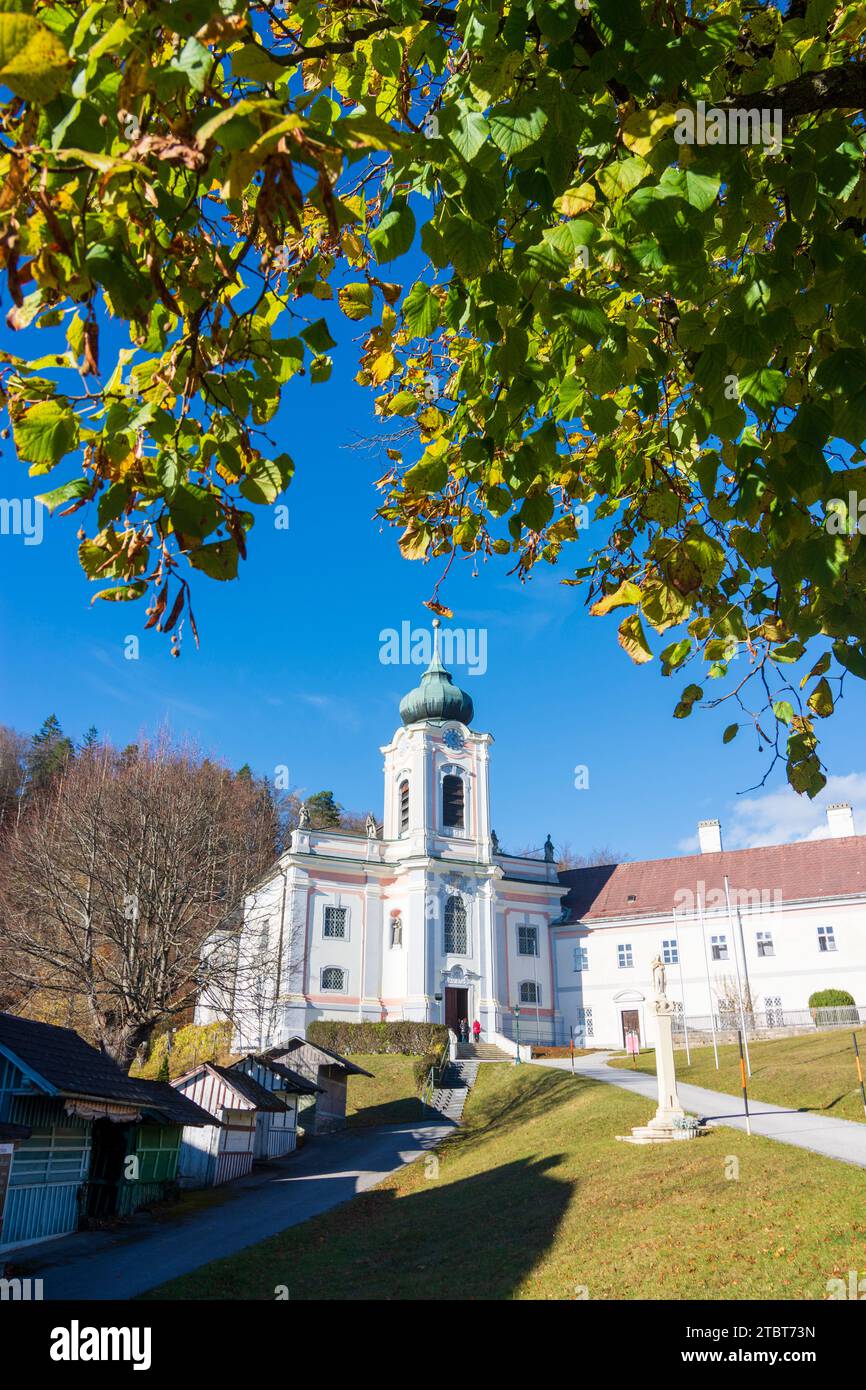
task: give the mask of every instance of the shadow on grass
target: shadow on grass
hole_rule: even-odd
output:
[[[367,1106],[347,1116],[347,1128],[352,1129],[366,1128],[371,1126],[410,1123],[428,1123],[441,1118],[438,1112],[424,1105],[418,1096],[409,1096],[372,1106]]]
[[[273,1299],[275,1288],[286,1286],[291,1300],[498,1300],[511,1298],[555,1240],[576,1185],[547,1175],[547,1170],[562,1165],[564,1155],[559,1153],[539,1159],[523,1158],[453,1182],[439,1182],[432,1167],[422,1189],[400,1196],[391,1188],[374,1189],[339,1208],[226,1260],[214,1263],[148,1296],[171,1299]]]

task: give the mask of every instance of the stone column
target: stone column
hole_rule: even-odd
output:
[[[678,1097],[672,1036],[673,1005],[664,997],[657,997],[654,1001],[657,1034],[656,1051],[658,1098],[658,1107],[655,1115],[648,1125],[653,1129],[670,1130],[675,1118],[683,1117],[684,1113]]]

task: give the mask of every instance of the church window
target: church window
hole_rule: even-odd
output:
[[[519,991],[519,1000],[521,1004],[524,1004],[536,1006],[541,1004],[540,987],[536,982],[532,981],[520,982]]]
[[[819,951],[824,952],[833,952],[837,950],[834,933],[834,928],[831,926],[819,926],[817,929]]]
[[[618,963],[618,967],[621,969],[633,967],[633,956],[631,944],[626,943],[617,945]]]
[[[586,946],[580,945],[574,948],[574,963],[573,967],[575,971],[584,971],[588,969],[588,950]]]
[[[772,935],[771,931],[760,931],[756,932],[757,952],[760,958],[774,956],[774,947]]]
[[[348,908],[331,906],[325,908],[323,933],[324,937],[332,939],[346,939]]]
[[[453,895],[448,898],[446,905],[444,921],[445,953],[464,955],[468,953],[468,943],[466,909],[461,897]]]
[[[464,790],[463,779],[457,774],[446,774],[443,779],[443,826],[459,829],[464,828]]]
[[[400,835],[404,834],[409,830],[410,803],[409,799],[410,793],[409,784],[408,780],[403,780],[400,784],[399,788],[400,818]]]
[[[538,934],[537,927],[522,923],[518,928],[518,954],[526,956],[538,956]]]
[[[323,992],[343,992],[345,989],[345,984],[346,972],[340,968],[336,967],[327,967],[322,971],[321,982]]]
[[[664,964],[669,965],[677,965],[679,962],[679,958],[677,940],[663,940],[662,945],[662,951]]]
[[[711,956],[714,961],[720,961],[729,959],[726,937],[723,933],[718,935],[711,935]]]

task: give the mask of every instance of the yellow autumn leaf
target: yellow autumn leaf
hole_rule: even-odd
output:
[[[637,585],[629,581],[624,581],[614,592],[604,596],[593,604],[590,609],[591,616],[603,616],[612,609],[619,606],[636,604],[640,602],[641,596],[641,590]]]
[[[641,664],[652,660],[652,652],[648,644],[640,619],[637,614],[632,614],[624,619],[618,630],[618,642],[635,663]]]
[[[622,136],[624,144],[635,155],[644,156],[653,148],[676,123],[676,107],[670,103],[665,103],[658,107],[634,112],[624,121],[622,128]]]
[[[557,200],[556,207],[565,216],[576,216],[590,208],[596,201],[596,191],[591,183],[584,183],[569,189]]]
[[[372,381],[378,385],[383,384],[397,369],[397,363],[393,352],[385,351],[374,358],[368,369]]]

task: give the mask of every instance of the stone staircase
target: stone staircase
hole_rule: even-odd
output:
[[[477,1076],[479,1062],[475,1060],[458,1060],[448,1063],[443,1073],[441,1086],[433,1091],[429,1106],[454,1123],[460,1123],[466,1099]]]
[[[510,1062],[514,1060],[507,1053],[494,1044],[482,1043],[477,1044],[467,1043],[457,1043],[457,1059],[479,1062]]]

